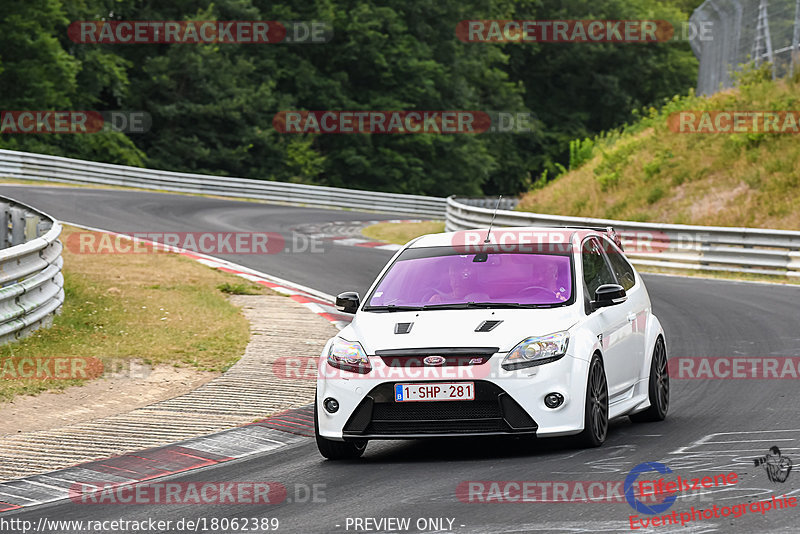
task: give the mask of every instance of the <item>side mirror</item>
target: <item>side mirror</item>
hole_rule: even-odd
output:
[[[336,297],[335,306],[341,311],[345,313],[356,313],[360,304],[360,298],[357,292],[343,292]]]
[[[604,284],[597,288],[595,294],[595,300],[591,303],[594,309],[620,304],[626,301],[627,297],[625,289],[621,286],[617,284]]]

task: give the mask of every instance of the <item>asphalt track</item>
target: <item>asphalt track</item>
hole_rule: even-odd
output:
[[[800,473],[793,471],[785,483],[769,482],[763,468],[753,466],[753,458],[764,455],[772,444],[800,463],[800,394],[796,380],[783,380],[673,380],[670,414],[664,423],[634,425],[625,418],[612,422],[607,443],[599,449],[580,450],[565,440],[493,439],[451,439],[408,442],[371,442],[361,461],[336,463],[323,461],[311,439],[275,454],[238,460],[172,478],[181,481],[276,481],[288,487],[288,500],[272,505],[171,505],[149,506],[117,505],[81,505],[63,501],[1,515],[3,519],[168,520],[207,518],[274,517],[280,520],[279,532],[588,532],[630,532],[629,516],[636,512],[626,503],[471,503],[458,500],[455,489],[464,481],[621,481],[636,464],[661,461],[682,477],[701,477],[735,470],[740,479],[736,487],[688,498],[680,497],[668,512],[735,505],[781,495],[800,497]],[[655,311],[665,326],[670,357],[687,356],[800,356],[800,288],[795,287],[648,275],[646,281]],[[142,192],[72,188],[0,186],[0,193],[31,204],[60,219],[116,231],[272,231],[287,234],[297,225],[315,222],[398,218],[358,212],[302,208]],[[392,252],[330,245],[322,253],[222,256],[229,260],[333,294],[348,289],[364,290]],[[685,526],[656,526],[649,532],[798,532],[799,507],[689,523]],[[391,518],[411,518],[409,530],[354,529],[352,518]],[[417,528],[417,520],[446,517],[443,528]],[[305,488],[318,484],[317,503],[304,500]]]

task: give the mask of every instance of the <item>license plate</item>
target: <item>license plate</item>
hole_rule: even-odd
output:
[[[417,384],[395,384],[395,402],[442,401],[469,400],[474,400],[475,396],[475,388],[473,382],[459,382],[455,383],[439,383]]]

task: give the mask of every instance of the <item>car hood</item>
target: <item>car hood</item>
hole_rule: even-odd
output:
[[[358,312],[353,322],[340,332],[339,336],[349,341],[359,341],[368,355],[374,355],[376,350],[415,348],[470,347],[499,347],[499,352],[507,352],[527,337],[548,334],[568,329],[577,322],[574,306],[548,309],[495,309],[439,310],[396,312]],[[488,332],[476,332],[483,321],[503,321]],[[397,323],[413,323],[409,332],[404,334],[395,334]]]

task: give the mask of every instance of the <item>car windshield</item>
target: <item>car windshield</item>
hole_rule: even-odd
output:
[[[438,253],[430,249],[408,249],[398,258],[386,273],[368,300],[365,310],[422,308],[429,309],[453,307],[546,307],[563,304],[572,298],[572,266],[569,255],[518,253],[465,254]]]

